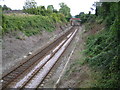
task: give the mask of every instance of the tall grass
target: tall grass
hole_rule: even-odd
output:
[[[22,15],[24,16],[16,15],[12,14],[14,15],[3,15],[2,17],[3,21],[2,23],[3,31],[2,29],[3,34],[15,31],[22,31],[25,35],[30,36],[38,33],[42,30],[47,30],[45,31],[52,32],[55,28],[55,26],[54,26],[57,21],[59,23],[66,22],[65,18],[60,14],[55,14],[55,13],[49,16],[34,15],[28,16]]]

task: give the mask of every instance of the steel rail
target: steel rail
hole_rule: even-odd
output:
[[[47,49],[45,48],[41,50],[42,51],[38,53],[30,58],[30,59],[23,63],[15,69],[7,74],[2,78],[3,80],[3,86],[2,87],[3,89],[8,85],[15,79],[18,77],[29,68],[30,65],[34,65],[37,61],[44,57],[47,53],[45,51],[49,50],[50,48],[50,50],[54,48],[53,46],[56,45],[58,45],[58,41],[59,42],[64,39],[65,36],[70,34],[71,31],[74,31],[72,29],[70,30],[61,36],[59,36],[61,37],[57,39],[48,46]]]
[[[25,86],[28,81],[32,79],[37,72],[40,71],[43,66],[52,58],[55,54],[64,44],[69,38],[72,34],[72,31],[63,41],[62,40],[60,44],[59,42],[59,46],[58,44],[52,51],[49,51],[47,55],[40,60],[38,61],[40,62],[36,62],[38,63],[34,66],[36,67],[32,67],[34,68],[28,73],[27,74],[24,78],[23,76],[22,79],[18,80],[17,79],[17,83],[16,81],[14,86],[14,81],[13,84],[12,82],[10,86],[9,84],[9,87],[16,88],[21,88]],[[23,72],[23,74],[24,74],[24,73]]]
[[[54,66],[56,64],[60,57],[63,53],[72,40],[75,35],[77,31],[77,28],[72,35],[71,34],[71,38],[70,36],[69,38],[64,44],[55,54],[43,67],[41,70],[36,73],[30,81],[27,82],[29,83],[25,83],[27,84],[23,87],[26,88],[37,88],[42,82],[49,73]]]

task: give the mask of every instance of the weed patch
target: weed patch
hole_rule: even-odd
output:
[[[85,51],[86,57],[85,61],[90,65],[90,67],[98,71],[99,71],[101,77],[99,78],[97,78],[97,82],[99,83],[95,84],[94,83],[94,87],[106,88],[116,88],[120,87],[120,80],[119,82],[120,77],[120,73],[119,68],[120,70],[119,62],[119,58],[118,60],[119,56],[118,53],[119,53],[118,49],[120,48],[120,44],[118,43],[118,39],[116,34],[117,34],[116,32],[117,30],[114,24],[112,24],[114,25],[110,27],[112,28],[106,29],[104,30],[99,33],[98,33],[94,35],[89,36],[86,43],[86,49]]]
[[[3,35],[6,33],[17,31],[21,31],[22,32],[27,36],[29,36],[37,34],[41,32],[41,30],[45,30],[49,32],[51,32],[55,30],[55,26],[54,26],[57,21],[59,23],[66,22],[65,18],[62,16],[60,15],[62,14],[54,14],[50,16],[47,16],[36,15],[28,16],[21,16],[17,15],[19,16],[15,15],[3,15],[2,18],[3,18],[2,25],[3,29],[2,30]]]

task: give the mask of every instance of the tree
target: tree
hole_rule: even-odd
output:
[[[2,8],[1,4],[0,7],[1,8]]]
[[[65,15],[66,18],[70,18],[71,16],[70,12],[70,8],[65,4],[63,3],[58,4],[60,5],[60,7],[59,12]]]
[[[88,15],[92,14],[91,13],[91,11],[89,11]]]
[[[3,12],[5,10],[11,10],[11,8],[10,8],[5,5],[4,4],[2,8]]]
[[[48,11],[53,12],[54,10],[54,9],[53,5],[48,5],[47,8]]]
[[[85,23],[86,22],[88,18],[88,14],[83,13],[85,12],[80,12],[79,15],[74,16],[77,18],[80,18],[81,22],[81,24]]]
[[[53,11],[54,13],[58,13],[57,9],[54,9]]]
[[[47,14],[47,11],[44,6],[38,6],[37,9],[37,14],[40,14],[44,16]]]
[[[23,5],[23,11],[28,13],[33,14],[35,13],[35,10],[37,6],[37,2],[36,4],[35,0],[26,0],[25,5],[24,7]]]
[[[80,12],[79,15],[85,14],[84,13],[84,12]]]
[[[34,0],[26,0],[25,5],[24,7],[23,5],[23,9],[36,8],[37,4]]]

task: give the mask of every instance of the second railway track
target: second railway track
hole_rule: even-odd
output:
[[[25,62],[20,65],[12,71],[7,74],[3,76],[2,81],[3,79],[2,88],[2,89],[11,88],[38,88],[39,85],[43,82],[45,78],[49,73],[53,67],[56,63],[57,61],[68,46],[74,37],[77,32],[78,28],[79,27],[74,27],[72,28],[68,31],[53,42],[45,48]]]

